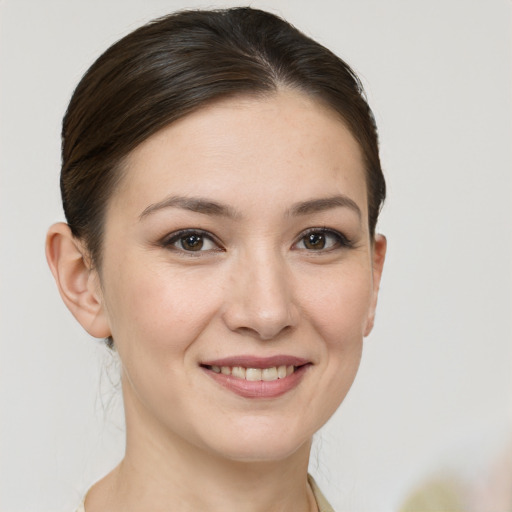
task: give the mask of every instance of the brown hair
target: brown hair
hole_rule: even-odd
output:
[[[323,46],[307,37],[281,18],[263,11],[249,8],[233,8],[224,10],[184,11],[166,16],[139,28],[116,43],[100,56],[86,73],[75,90],[63,121],[61,187],[64,211],[73,235],[84,241],[94,264],[100,267],[102,234],[106,206],[120,177],[123,159],[139,144],[166,125],[218,99],[236,95],[271,93],[282,87],[300,90],[324,103],[339,114],[360,145],[365,159],[368,196],[370,233],[373,238],[378,215],[385,196],[385,183],[380,164],[377,131],[373,115],[365,99],[361,82],[347,64]]]

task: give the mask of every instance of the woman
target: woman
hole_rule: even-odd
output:
[[[332,511],[307,473],[312,436],[336,410],[350,388],[358,368],[363,339],[372,329],[386,246],[385,238],[374,231],[386,191],[379,160],[376,127],[358,80],[344,62],[276,16],[246,7],[221,11],[190,11],[173,14],[140,28],[111,47],[92,66],[75,90],[63,123],[61,190],[67,222],[51,226],[47,240],[47,257],[63,300],[75,317],[92,336],[105,339],[121,360],[127,438],[125,457],[115,469],[90,489],[85,499],[85,511],[199,510]]]

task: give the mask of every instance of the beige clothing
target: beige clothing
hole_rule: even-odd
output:
[[[318,512],[335,512],[321,492],[318,487],[312,476],[308,474],[308,481],[310,485],[316,501],[318,508]],[[84,503],[82,502],[76,512],[85,512]]]
[[[321,492],[316,483],[311,475],[308,475],[308,481],[310,485],[316,501],[318,509],[318,512],[335,512],[331,505],[328,502]]]

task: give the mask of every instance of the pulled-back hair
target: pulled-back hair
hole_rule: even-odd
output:
[[[378,214],[385,197],[385,183],[379,159],[377,130],[360,81],[348,65],[326,48],[306,36],[281,18],[263,11],[249,8],[233,8],[224,10],[182,11],[153,21],[129,34],[109,48],[88,70],[76,88],[63,121],[61,187],[65,215],[74,236],[84,241],[94,264],[100,267],[102,237],[106,207],[121,176],[123,160],[139,144],[167,125],[221,98],[244,95],[269,95],[280,89],[293,89],[301,91],[337,112],[360,145],[365,162],[370,236],[374,236]]]

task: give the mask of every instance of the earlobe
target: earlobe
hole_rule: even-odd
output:
[[[373,277],[373,283],[372,300],[366,326],[364,332],[365,337],[369,335],[373,328],[374,324],[378,296],[387,247],[387,241],[384,235],[377,234],[374,241],[372,253]]]
[[[102,298],[97,272],[92,269],[83,246],[73,235],[68,225],[64,223],[57,223],[50,227],[46,241],[46,257],[63,301],[76,319],[88,333],[97,338],[105,338],[111,335],[109,324]]]

